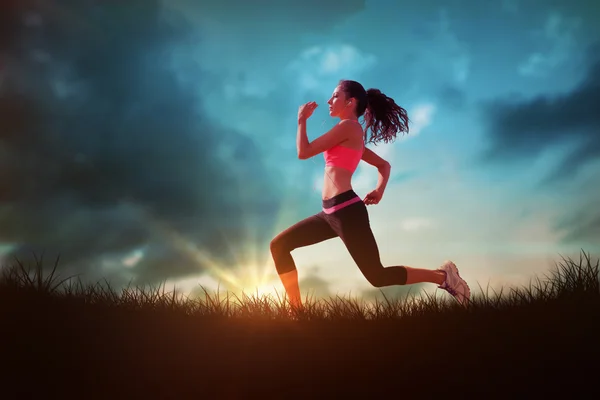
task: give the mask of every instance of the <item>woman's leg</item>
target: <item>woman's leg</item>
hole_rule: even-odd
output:
[[[319,213],[296,223],[280,233],[270,242],[270,250],[278,273],[292,306],[297,307],[301,306],[301,299],[298,278],[298,272],[291,254],[294,249],[311,245],[336,237],[336,233]]]
[[[405,266],[405,268],[407,271],[407,279],[406,284],[411,284],[425,282],[436,283],[434,284],[442,285],[445,279],[446,275],[444,271],[438,270],[434,270],[417,268]]]
[[[347,248],[350,254],[365,277],[373,286],[380,287],[428,282],[440,285],[445,281],[445,271],[423,269],[404,266],[396,266],[384,267],[381,262],[377,244],[371,229],[366,206],[362,202],[347,207],[327,216],[331,225],[335,229]]]

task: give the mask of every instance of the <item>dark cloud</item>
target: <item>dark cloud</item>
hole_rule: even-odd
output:
[[[593,201],[586,202],[578,211],[569,214],[558,222],[555,227],[560,230],[567,230],[563,238],[563,242],[571,244],[577,244],[584,247],[584,251],[589,246],[597,246],[600,241],[600,213],[597,209],[597,205],[600,198],[596,197]]]
[[[166,7],[185,11],[189,17],[198,19],[209,18],[220,24],[225,24],[233,19],[237,28],[256,28],[247,33],[254,36],[257,41],[265,38],[267,44],[273,42],[273,32],[270,28],[287,28],[284,32],[288,34],[292,31],[306,30],[312,33],[329,31],[332,25],[365,8],[365,0],[349,0],[342,2],[331,0],[306,0],[302,3],[292,0],[258,0],[250,2],[238,0],[204,1],[200,8],[197,0],[169,0],[164,2]]]
[[[583,81],[570,93],[554,96],[539,96],[532,99],[502,99],[486,104],[485,109],[489,125],[489,147],[483,156],[486,161],[517,161],[528,162],[550,148],[562,145],[576,145],[575,150],[563,159],[559,168],[552,173],[551,180],[558,181],[572,177],[591,161],[595,160],[600,154],[600,114],[597,110],[600,103],[600,59],[596,58],[592,62]],[[595,55],[600,48],[597,44],[591,53]]]
[[[539,184],[542,189],[562,187],[569,189],[574,196],[572,204],[579,203],[584,212],[578,214],[573,210],[565,210],[566,217],[557,223],[556,228],[565,231],[563,241],[570,243],[590,243],[600,241],[600,216],[597,209],[598,192],[596,182],[586,186],[581,179],[586,168],[596,162],[600,154],[600,115],[598,108],[600,97],[600,43],[596,43],[589,51],[589,64],[586,76],[571,92],[560,95],[538,96],[532,99],[497,100],[484,106],[489,126],[489,146],[480,160],[514,165],[520,163],[526,165],[546,151],[564,146],[566,154],[559,160],[558,167],[545,176]]]
[[[247,215],[258,216],[263,225],[252,227],[264,246],[268,245],[266,236],[279,208],[279,199],[252,139],[219,125],[202,113],[202,98],[194,89],[178,80],[169,59],[174,46],[186,46],[191,27],[180,19],[166,23],[160,1],[141,0],[124,3],[104,2],[52,2],[62,6],[10,2],[0,17],[3,78],[0,88],[0,241],[18,246],[10,256],[26,257],[43,250],[50,257],[60,252],[62,270],[82,272],[92,276],[99,274],[106,259],[119,260],[138,248],[147,248],[147,255],[136,267],[126,270],[139,281],[156,281],[197,273],[205,268],[193,252],[180,250],[193,245],[224,261],[230,261],[228,247],[246,243],[243,219]],[[198,80],[204,79],[200,65],[195,65]]]

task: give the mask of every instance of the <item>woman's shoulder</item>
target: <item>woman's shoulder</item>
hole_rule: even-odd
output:
[[[340,120],[340,122],[338,122],[338,125],[347,126],[362,126],[358,120],[348,119],[343,119],[345,120]]]
[[[360,131],[362,135],[363,131],[363,129],[362,125],[356,120],[348,119],[344,119],[346,120],[341,120],[338,124],[338,126],[342,127],[352,136],[353,133],[358,132]]]

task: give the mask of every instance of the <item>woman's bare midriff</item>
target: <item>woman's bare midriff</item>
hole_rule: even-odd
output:
[[[329,166],[325,168],[324,179],[324,183],[322,193],[322,199],[325,200],[352,189],[351,183],[352,173],[349,171],[340,167]]]

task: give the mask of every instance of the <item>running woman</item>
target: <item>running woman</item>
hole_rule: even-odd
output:
[[[395,140],[397,132],[409,132],[407,111],[377,89],[366,90],[360,83],[349,80],[341,80],[328,101],[330,116],[341,119],[331,130],[311,142],[307,138],[306,126],[307,121],[318,105],[313,101],[300,106],[298,111],[297,150],[299,159],[308,159],[323,152],[325,161],[325,177],[322,192],[322,211],[291,226],[271,240],[270,249],[278,273],[293,308],[302,307],[297,268],[290,253],[295,249],[338,237],[342,240],[356,264],[370,284],[378,288],[393,285],[404,285],[426,282],[434,283],[454,296],[464,306],[470,299],[470,290],[467,284],[460,276],[456,265],[449,260],[437,269],[433,270],[402,266],[384,267],[381,262],[378,247],[372,232],[366,206],[378,204],[381,200],[389,178],[391,167],[388,162],[366,147],[366,143],[389,142]],[[352,190],[351,179],[361,159],[379,170],[377,187],[362,199]],[[364,116],[365,130],[357,118]]]

